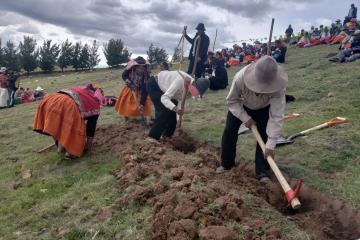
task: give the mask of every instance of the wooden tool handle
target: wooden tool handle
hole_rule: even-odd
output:
[[[200,48],[201,37],[199,36],[194,44],[196,45],[194,60],[194,63],[192,71],[192,77],[193,75],[195,80],[196,80],[194,74],[195,76],[198,60]]]
[[[271,53],[271,45],[273,30],[274,23],[275,19],[273,17],[272,19],[270,31],[270,34],[268,44],[267,55],[269,55],[270,57]]]
[[[184,112],[186,98],[187,92],[187,91],[185,88],[182,95],[181,106],[181,108]],[[183,115],[181,115],[180,114],[179,119],[178,127],[181,128],[182,126]]]
[[[312,131],[321,129],[329,126],[328,123],[325,123],[321,124],[317,126],[311,128],[300,132],[300,134],[305,135],[307,133]]]
[[[37,151],[39,153],[41,153],[51,148],[57,144],[53,143]]]
[[[281,172],[274,160],[270,155],[269,157],[268,155],[267,160],[271,168],[280,184],[284,191],[286,193],[292,190],[288,183]],[[263,152],[265,152],[265,145],[260,135],[256,126],[257,125],[252,125],[251,128],[252,131]],[[293,209],[297,209],[301,207],[301,204],[298,198],[296,197],[292,199],[290,203]]]
[[[181,103],[180,107],[184,112],[186,98],[187,94],[187,89],[185,88],[186,80],[184,76],[179,72],[181,71],[178,71],[179,75],[180,75],[184,82],[184,90],[182,94]],[[178,127],[181,128],[182,124],[182,122],[183,116],[181,115],[180,114],[179,119]]]

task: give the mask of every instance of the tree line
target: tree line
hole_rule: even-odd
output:
[[[39,67],[43,72],[52,72],[57,65],[62,71],[67,68],[71,68],[76,71],[80,70],[88,70],[93,69],[100,63],[99,50],[99,43],[94,39],[91,44],[83,44],[80,42],[73,43],[67,40],[59,44],[57,43],[53,43],[52,40],[44,40],[41,46],[37,46],[37,43],[35,39],[29,36],[24,36],[22,40],[17,47],[12,41],[7,41],[4,47],[2,46],[0,38],[0,66],[19,72],[19,71],[23,70],[29,73]],[[103,52],[106,58],[108,67],[116,67],[123,63],[126,63],[132,55],[125,46],[124,42],[120,39],[110,39],[103,47]],[[165,50],[151,44],[148,51],[147,50],[148,60],[153,64],[159,64],[163,61],[167,61],[168,56]]]

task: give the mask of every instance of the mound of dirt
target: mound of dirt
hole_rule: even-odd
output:
[[[98,127],[94,144],[113,152],[117,154],[124,168],[112,171],[121,191],[127,193],[115,204],[122,205],[133,203],[153,205],[152,230],[152,239],[237,239],[240,233],[228,227],[237,222],[246,228],[241,229],[241,233],[245,239],[287,239],[278,228],[272,226],[271,220],[263,219],[253,215],[244,199],[250,194],[260,197],[268,202],[270,206],[259,206],[264,208],[272,206],[306,232],[314,239],[354,239],[360,236],[360,214],[358,210],[347,204],[320,193],[306,186],[303,187],[301,195],[302,208],[296,212],[289,210],[282,191],[276,181],[267,185],[262,185],[255,179],[252,164],[239,164],[230,171],[223,174],[216,174],[215,170],[218,165],[219,148],[206,144],[199,144],[184,133],[177,135],[170,141],[164,142],[160,145],[155,145],[144,140],[146,136],[144,131],[137,123],[119,124]],[[103,211],[98,214],[101,219],[111,216],[111,212]],[[295,185],[295,180],[290,181]],[[113,206],[107,210],[116,208]]]

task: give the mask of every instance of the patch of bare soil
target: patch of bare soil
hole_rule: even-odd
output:
[[[289,210],[282,191],[275,179],[271,184],[261,185],[254,177],[253,164],[239,164],[230,171],[223,174],[216,174],[215,170],[218,165],[219,148],[206,144],[199,144],[184,133],[176,135],[172,140],[156,145],[145,141],[146,134],[139,124],[133,123],[123,124],[119,123],[98,128],[94,144],[117,154],[125,167],[112,172],[118,183],[119,190],[127,193],[109,208],[104,208],[98,213],[98,218],[103,220],[111,216],[111,210],[119,206],[132,203],[143,204],[149,204],[153,206],[152,229],[152,239],[218,239],[227,240],[238,239],[237,233],[229,226],[235,222],[239,223],[243,226],[242,233],[246,239],[287,239],[278,228],[274,227],[269,220],[263,219],[253,215],[244,200],[245,196],[250,194],[263,198],[272,206],[307,233],[314,239],[357,239],[360,235],[360,211],[347,204],[303,185],[301,196],[302,207],[297,211]],[[289,179],[294,186],[295,180]]]

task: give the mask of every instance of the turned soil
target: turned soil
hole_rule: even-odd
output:
[[[94,145],[106,146],[106,150],[115,152],[122,164],[121,169],[117,169],[112,172],[118,183],[119,190],[124,193],[122,198],[99,212],[98,219],[103,220],[111,217],[111,212],[122,206],[130,204],[149,204],[153,206],[152,227],[152,239],[218,239],[227,240],[238,239],[238,234],[228,226],[235,221],[243,226],[241,232],[245,239],[287,239],[278,228],[273,226],[268,220],[255,216],[252,212],[246,197],[252,195],[265,200],[265,205],[257,206],[263,208],[273,208],[310,235],[312,239],[357,239],[360,235],[360,212],[350,205],[325,194],[316,191],[304,185],[300,197],[302,207],[296,211],[289,209],[283,193],[275,178],[270,184],[260,184],[254,177],[254,164],[243,162],[224,174],[218,174],[214,171],[218,165],[219,148],[208,144],[197,143],[183,132],[177,132],[172,139],[157,145],[145,141],[146,133],[139,123],[119,123],[98,128]],[[293,187],[297,180],[288,178]]]

